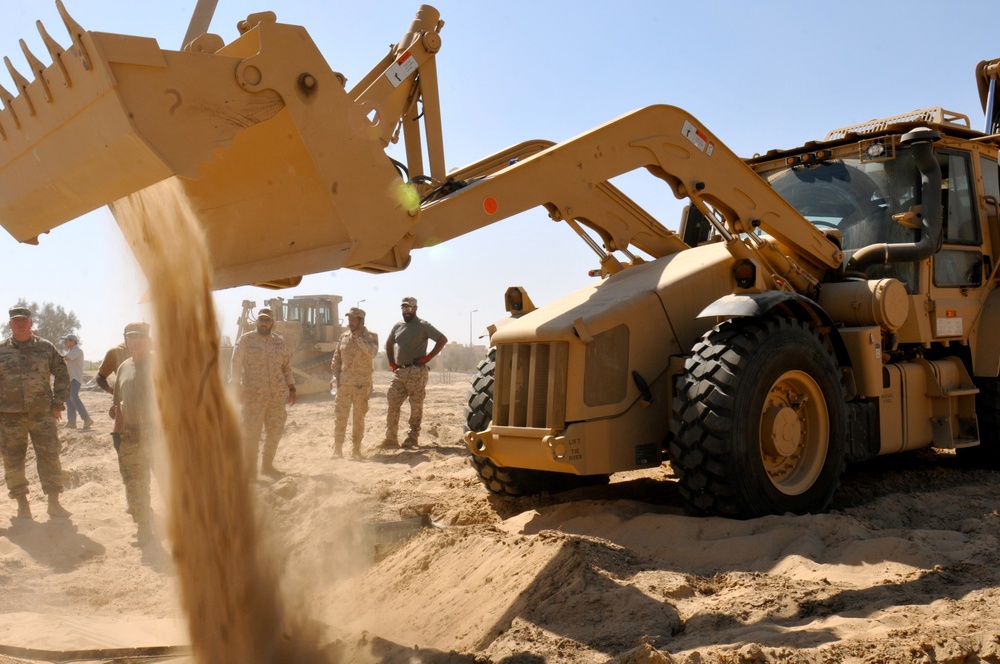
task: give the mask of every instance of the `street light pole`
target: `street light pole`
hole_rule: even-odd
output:
[[[470,327],[469,346],[471,350],[473,346],[473,314],[479,311],[477,310],[471,310],[470,313]]]

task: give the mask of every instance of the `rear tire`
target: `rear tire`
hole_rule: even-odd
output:
[[[470,454],[469,461],[487,490],[498,495],[515,497],[538,494],[544,491],[555,493],[581,487],[608,483],[609,475],[580,476],[576,475],[498,466],[488,458]],[[467,431],[483,431],[488,428],[492,420],[493,395],[496,349],[490,348],[486,358],[477,365],[477,372],[473,379],[464,411]]]
[[[687,509],[693,514],[748,518],[788,512],[800,514],[827,510],[838,487],[845,464],[846,405],[839,369],[830,351],[816,332],[801,321],[779,317],[733,319],[714,327],[697,343],[678,382],[669,448],[671,463],[679,477],[679,491]]]

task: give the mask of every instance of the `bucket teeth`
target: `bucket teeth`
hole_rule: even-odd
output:
[[[46,101],[50,103],[53,101],[51,92],[44,76],[45,66],[29,49],[25,42],[22,38],[19,42],[22,51],[32,70],[35,80],[40,82],[43,88],[46,97]]]
[[[50,36],[40,21],[36,21],[36,26],[44,44],[54,64],[62,74],[66,87],[71,87],[72,85],[68,72],[62,60],[62,56],[64,51],[63,47]]]
[[[74,46],[77,48],[84,59],[84,65],[85,69],[89,69],[89,55],[83,43],[82,38],[85,31],[69,14],[65,8],[61,0],[56,0],[57,9],[69,34]]]
[[[30,98],[27,94],[27,88],[29,81],[15,69],[8,56],[4,56],[4,62],[9,73],[14,82],[16,87],[22,94],[28,107],[30,115],[35,115],[35,110]]]
[[[48,67],[32,53],[23,39],[18,41],[30,68],[34,79],[40,83],[47,103],[52,103],[55,99],[49,82],[63,83],[67,88],[73,86],[64,58],[66,49],[50,36],[41,21],[36,21],[36,27],[47,50],[52,59],[53,65]],[[8,113],[16,129],[21,129],[21,121],[13,107],[13,101],[18,95],[23,97],[28,113],[33,117],[36,113],[35,103],[28,94],[29,80],[16,69],[8,57],[3,57],[4,63],[15,86],[16,96],[0,85],[0,101]],[[61,0],[56,0],[57,9],[72,41],[75,57],[80,57],[84,68],[89,70],[91,66],[88,53],[83,41],[84,29],[70,16]],[[0,140],[6,140],[10,126],[5,127],[0,124]]]
[[[14,97],[7,89],[0,85],[0,101],[2,101],[4,108],[7,110],[14,121],[15,128],[20,128],[20,122],[12,106],[12,104]],[[4,133],[4,138],[6,138],[6,133]]]

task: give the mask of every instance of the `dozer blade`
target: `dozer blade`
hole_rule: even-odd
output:
[[[17,89],[15,95],[0,87],[0,224],[20,242],[36,242],[38,235],[103,205],[111,203],[114,214],[138,214],[153,222],[162,212],[155,199],[163,188],[180,193],[206,232],[218,288],[250,283],[279,282],[305,274],[375,261],[392,263],[393,247],[414,223],[401,179],[374,133],[365,108],[349,99],[340,76],[332,71],[302,27],[278,24],[271,12],[253,15],[240,25],[241,36],[226,46],[218,36],[204,35],[180,52],[161,50],[154,39],[84,31],[56,1],[73,43],[65,50],[38,24],[53,63],[46,67],[21,44],[34,75],[30,82],[5,59]]]

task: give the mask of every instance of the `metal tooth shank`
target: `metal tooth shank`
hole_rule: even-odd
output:
[[[20,128],[20,122],[12,106],[12,104],[14,97],[7,89],[0,85],[0,99],[3,103],[5,109],[7,109],[13,119],[15,124],[15,128]],[[6,138],[6,134],[4,132],[4,138]]]
[[[35,110],[30,98],[27,94],[27,88],[29,81],[15,69],[8,56],[4,56],[4,62],[11,77],[15,83],[15,85],[22,94],[27,104],[31,116],[35,115]]]
[[[63,47],[59,44],[48,34],[41,21],[36,21],[36,26],[40,35],[53,62],[62,74],[66,87],[71,87],[72,85],[68,72],[62,60],[62,56],[64,51]]]
[[[52,95],[47,82],[44,77],[45,65],[29,50],[27,45],[22,38],[19,43],[33,73],[35,80],[40,82],[42,86],[48,103],[53,101]]]
[[[67,12],[61,0],[56,0],[57,9],[61,17],[73,43],[83,57],[85,70],[90,68],[89,60],[89,55],[82,41],[82,36],[85,31]]]

